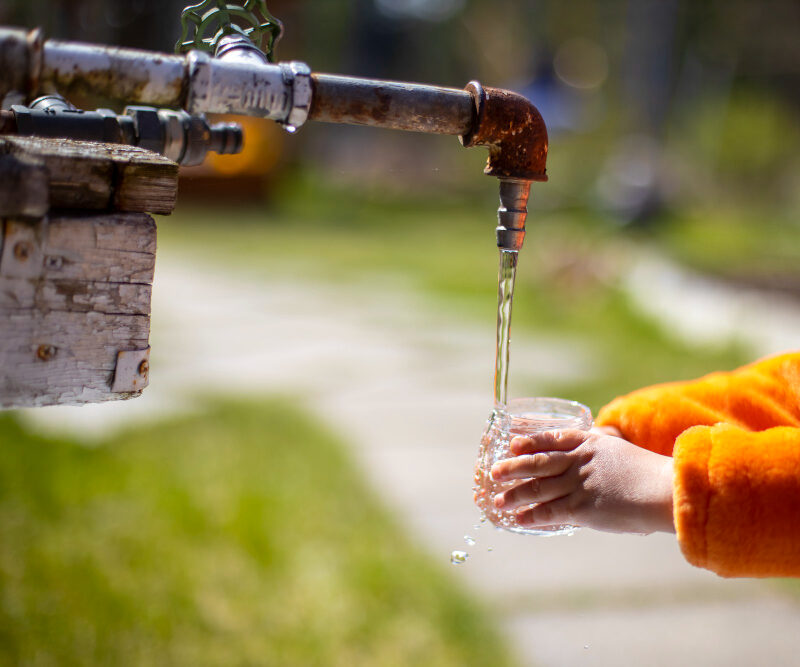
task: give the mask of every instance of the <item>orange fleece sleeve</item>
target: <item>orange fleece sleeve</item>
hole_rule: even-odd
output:
[[[627,440],[658,453],[674,456],[674,519],[679,542],[688,561],[726,576],[800,576],[800,352],[771,357],[728,373],[716,373],[692,382],[665,384],[643,389],[615,400],[599,412],[597,424],[616,426]]]
[[[711,425],[722,422],[739,426],[747,430],[757,431],[778,426],[800,427],[800,352],[771,357],[730,372],[714,373],[694,381],[663,384],[639,390],[616,399],[599,411],[596,424],[617,427],[626,439],[640,446],[662,454],[671,455],[676,438],[689,427],[697,425]]]
[[[678,437],[674,452],[674,486],[673,495],[675,527],[683,554],[690,563],[728,577],[800,576],[800,428],[778,427],[759,432],[751,432],[726,424],[692,427]]]

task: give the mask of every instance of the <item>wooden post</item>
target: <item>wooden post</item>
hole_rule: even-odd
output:
[[[177,165],[161,156],[132,147],[52,139],[0,137],[0,364],[0,407],[83,403],[137,397],[148,383],[150,302],[156,247],[156,224],[146,212],[169,213],[174,206],[177,190]]]

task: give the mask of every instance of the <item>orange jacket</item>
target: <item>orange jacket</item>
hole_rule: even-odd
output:
[[[674,459],[674,519],[680,547],[689,562],[728,577],[800,576],[800,352],[768,358],[728,373],[714,373],[692,382],[655,385],[616,399],[600,411],[596,424],[617,427],[628,441]]]

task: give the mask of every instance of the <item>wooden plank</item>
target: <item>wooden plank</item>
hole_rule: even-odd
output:
[[[152,218],[142,213],[74,214],[47,217],[37,222],[12,219],[2,220],[2,249],[0,253],[0,407],[72,404],[127,398],[138,395],[147,381],[147,373],[140,377],[115,377],[119,358],[131,359],[120,352],[144,351],[148,348],[150,303],[156,247],[156,227]],[[136,391],[112,391],[114,387],[138,387]]]
[[[142,392],[113,393],[111,389],[119,350],[147,349],[149,334],[149,316],[59,311],[43,312],[27,310],[7,313],[0,320],[0,368],[4,369],[0,377],[0,407],[8,407],[76,404],[130,398]]]
[[[5,163],[0,163],[0,182],[8,174],[13,174],[15,169],[9,157],[17,157],[24,161],[43,166],[48,175],[50,208],[94,210],[113,210],[167,214],[172,212],[177,198],[178,165],[162,156],[139,148],[120,144],[107,144],[73,140],[5,135],[0,138],[0,155],[7,156]],[[0,197],[0,216],[19,215],[13,204],[13,199]]]
[[[43,312],[57,310],[75,312],[95,312],[109,314],[128,314],[149,315],[150,309],[152,287],[148,284],[70,280],[55,280],[37,281],[9,278],[0,278],[0,314],[5,315],[13,312],[36,309]]]
[[[114,214],[102,216],[87,214],[74,214],[50,218],[37,224],[16,220],[7,220],[5,225],[4,246],[0,274],[7,277],[22,278],[42,278],[56,280],[152,283],[155,263],[156,229],[154,221],[146,214]]]

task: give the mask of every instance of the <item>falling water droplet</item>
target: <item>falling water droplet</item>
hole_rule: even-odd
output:
[[[582,647],[586,650],[590,649],[589,648],[589,645],[587,644]]]
[[[458,565],[465,563],[469,555],[467,552],[459,550],[454,550],[451,554],[450,560],[451,564]]]
[[[464,535],[464,540],[467,545],[472,546],[476,544],[476,540],[469,535]]]

